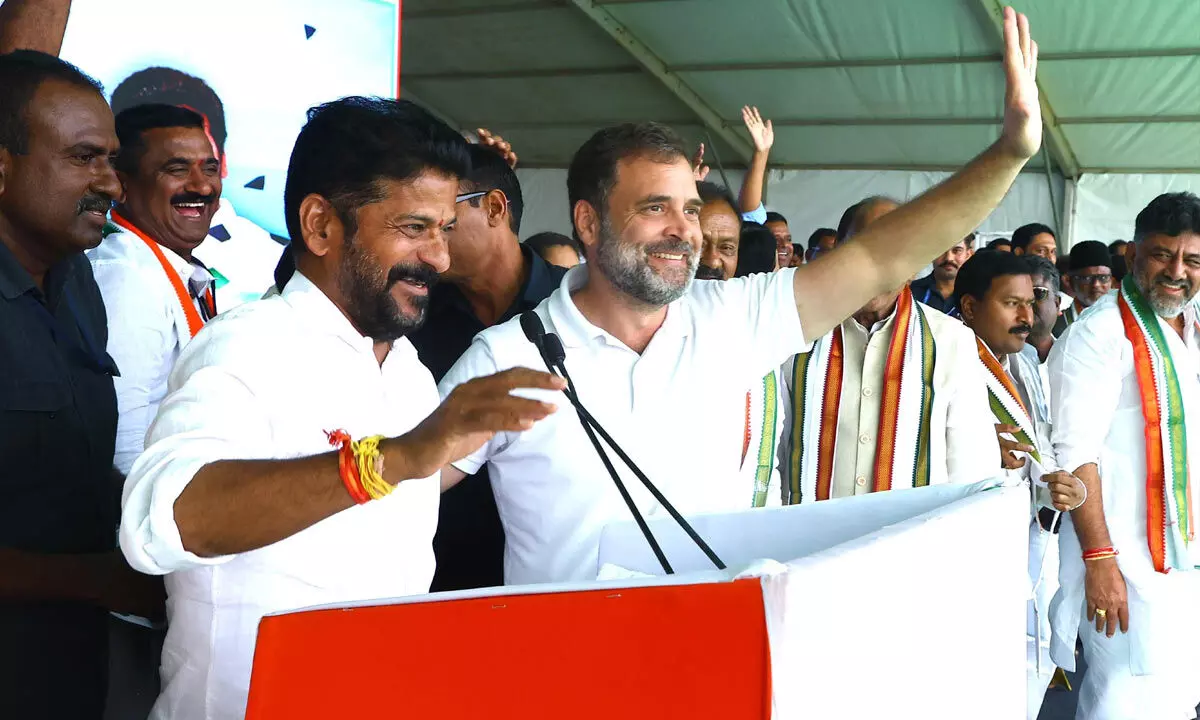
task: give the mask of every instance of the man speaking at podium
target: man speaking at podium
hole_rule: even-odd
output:
[[[544,326],[562,339],[580,400],[682,513],[739,509],[746,505],[743,485],[738,482],[746,388],[832,329],[872,298],[900,286],[931,260],[967,235],[997,206],[1022,167],[1040,146],[1041,118],[1035,77],[1037,52],[1024,18],[1005,10],[1005,125],[1000,139],[950,179],[863,230],[857,237],[803,267],[721,282],[693,281],[701,245],[700,199],[686,151],[676,133],[656,123],[628,124],[600,130],[577,151],[568,173],[568,194],[575,233],[585,246],[588,263],[567,273],[562,286],[536,309]],[[498,433],[480,449],[443,470],[443,486],[488,465],[506,534],[505,577],[509,584],[590,579],[596,577],[600,529],[629,515],[573,412],[560,412],[525,433]],[[483,331],[438,387],[444,396],[461,383],[508,368],[545,366],[536,348],[526,338],[518,322],[512,321]],[[628,478],[626,483],[644,514],[661,512],[648,493]]]

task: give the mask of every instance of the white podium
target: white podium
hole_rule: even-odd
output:
[[[781,564],[748,571],[761,577],[770,646],[774,718],[860,720],[884,717],[956,720],[964,718],[1010,720],[1026,717],[1026,608],[1030,585],[1027,572],[1029,495],[1023,486],[996,487],[998,482],[971,486],[942,486],[890,492],[784,508],[772,508],[691,518],[694,527],[733,571],[765,557]],[[600,562],[654,575],[663,572],[633,522],[607,527],[603,535]],[[671,520],[657,518],[649,524],[678,574],[711,570],[713,565]]]

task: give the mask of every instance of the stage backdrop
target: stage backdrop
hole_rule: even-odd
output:
[[[275,235],[287,236],[282,205],[288,159],[295,139],[311,106],[350,94],[397,97],[399,72],[400,0],[207,0],[201,4],[172,0],[74,0],[61,55],[102,82],[116,110],[149,101],[187,105],[207,115],[213,139],[226,154],[227,174],[222,195],[243,215]]]

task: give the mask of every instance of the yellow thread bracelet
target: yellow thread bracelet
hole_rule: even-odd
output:
[[[384,466],[383,456],[379,448],[379,444],[384,438],[378,435],[365,438],[351,443],[352,450],[358,468],[361,485],[371,499],[377,500],[387,496],[394,490],[394,486],[389,483],[383,478]]]

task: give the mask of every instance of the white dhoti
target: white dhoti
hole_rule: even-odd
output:
[[[1058,589],[1059,555],[1058,536],[1041,530],[1036,518],[1029,526],[1029,551],[1028,568],[1031,585],[1034,591],[1027,610],[1027,690],[1028,694],[1027,715],[1028,720],[1037,720],[1044,698],[1056,667],[1049,654],[1051,635],[1049,607],[1051,600]]]
[[[1200,592],[1194,595],[1192,629],[1181,628],[1181,633],[1190,634],[1189,651],[1177,657],[1177,662],[1158,667],[1151,674],[1134,674],[1135,654],[1132,650],[1130,634],[1118,632],[1111,638],[1096,631],[1094,625],[1083,619],[1079,629],[1087,670],[1080,686],[1076,720],[1189,720],[1197,717],[1196,708],[1200,701],[1200,645]],[[1139,618],[1131,616],[1131,630]]]

